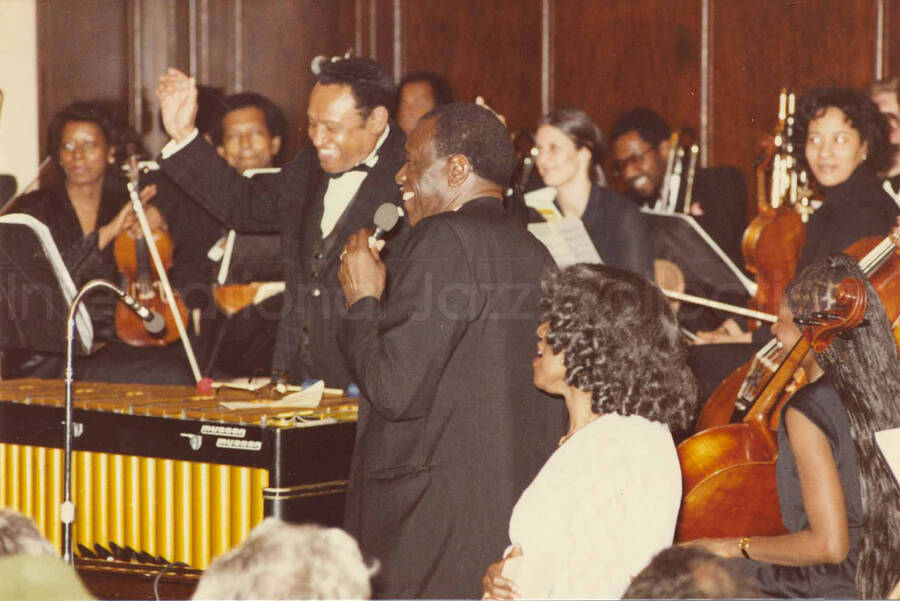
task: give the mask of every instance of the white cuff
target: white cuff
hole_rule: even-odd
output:
[[[199,130],[195,127],[191,133],[183,140],[179,143],[175,142],[174,139],[170,140],[162,149],[160,154],[162,159],[166,159],[168,158],[183,148],[191,142],[197,137]]]

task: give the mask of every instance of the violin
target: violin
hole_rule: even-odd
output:
[[[837,335],[843,335],[863,322],[867,307],[865,286],[860,279],[848,278],[840,283],[835,294],[835,306],[829,310],[806,316],[798,316],[797,322],[805,327],[799,340],[765,387],[761,395],[741,423],[720,425],[695,434],[678,445],[677,450],[682,470],[684,496],[676,530],[676,541],[682,542],[704,537],[719,537],[781,534],[786,532],[781,516],[776,485],[775,466],[778,448],[770,417],[781,392],[792,377],[810,348],[821,353]]]
[[[133,346],[165,346],[179,338],[179,330],[176,325],[173,313],[160,280],[160,276],[152,262],[147,240],[143,238],[134,238],[129,232],[123,232],[114,241],[114,255],[117,266],[126,281],[125,290],[140,303],[161,315],[167,327],[157,335],[150,334],[144,326],[143,320],[122,302],[118,302],[115,313],[115,321],[117,336],[123,341]],[[165,270],[172,268],[174,245],[168,233],[160,230],[153,230],[153,237]],[[132,155],[129,159],[127,170],[129,179],[136,189],[139,173],[136,156]],[[173,292],[173,300],[183,323],[187,320],[188,310],[182,298],[177,292]]]

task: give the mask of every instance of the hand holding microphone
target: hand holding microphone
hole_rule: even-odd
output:
[[[384,290],[386,279],[386,268],[379,256],[385,242],[380,239],[382,235],[395,227],[403,213],[400,207],[391,203],[383,203],[374,215],[375,230],[362,229],[351,235],[340,256],[341,265],[338,276],[348,306],[353,305],[357,300],[369,296],[380,298]]]

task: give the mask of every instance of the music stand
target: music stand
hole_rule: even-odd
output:
[[[676,213],[662,212],[642,207],[654,244],[655,258],[665,259],[674,262],[683,272],[687,288],[708,291],[719,297],[753,297],[756,292],[756,284],[741,271],[692,216]]]
[[[0,217],[0,348],[19,349],[61,354],[65,352],[65,322],[69,305],[77,291],[47,226],[30,215],[22,214],[10,214]],[[93,327],[86,308],[81,306],[76,315],[78,350],[83,354],[90,351],[93,340]]]

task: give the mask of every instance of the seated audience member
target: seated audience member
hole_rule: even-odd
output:
[[[759,598],[763,595],[756,586],[754,581],[733,563],[699,548],[680,546],[672,546],[658,553],[653,559],[632,581],[622,599],[678,599]]]
[[[370,576],[378,569],[366,567],[356,541],[343,530],[310,524],[298,525],[285,523],[275,518],[268,518],[252,530],[248,538],[237,547],[214,560],[204,573],[192,598],[213,600],[240,599],[367,599],[371,596]]]
[[[660,115],[651,109],[636,108],[620,116],[611,129],[611,139],[616,169],[623,180],[628,195],[639,205],[654,207],[663,187],[670,148],[670,128]],[[741,255],[741,238],[746,227],[747,191],[743,175],[734,167],[697,168],[694,180],[690,213],[739,268],[744,264]]]
[[[853,259],[845,255],[836,255],[813,262],[789,285],[773,332],[788,350],[801,335],[795,322],[833,306],[835,289],[844,278],[859,278],[865,283],[867,300],[866,322],[851,331],[847,337],[837,337],[825,351],[808,354],[802,365],[811,383],[797,391],[785,407],[778,434],[777,485],[782,516],[789,535],[717,539],[700,539],[686,544],[702,547],[722,557],[741,558],[747,572],[754,576],[763,594],[782,597],[884,598],[900,578],[900,495],[889,469],[874,441],[874,432],[900,426],[900,359],[890,325],[879,297]]]
[[[681,471],[674,441],[691,427],[696,407],[696,386],[689,370],[676,318],[659,289],[633,273],[609,266],[577,264],[544,279],[543,322],[538,329],[537,355],[533,362],[534,384],[546,392],[562,396],[569,413],[569,429],[556,450],[514,506],[508,529],[512,546],[502,560],[490,566],[482,579],[485,598],[619,598],[632,578],[660,550],[671,545],[681,500]]]
[[[81,287],[91,279],[100,278],[117,282],[120,278],[113,253],[114,242],[120,234],[129,233],[134,237],[142,237],[119,168],[129,136],[126,129],[115,122],[109,112],[99,103],[79,102],[66,107],[56,114],[48,129],[48,151],[62,175],[62,183],[35,191],[18,199],[10,212],[28,214],[46,225],[76,286]],[[133,347],[122,342],[116,334],[114,316],[116,297],[110,292],[90,294],[84,299],[93,323],[94,340],[106,344],[100,350],[75,362],[78,379],[101,381],[170,384],[193,384],[193,379],[183,350],[177,342],[166,347]],[[36,377],[59,378],[63,376],[64,359],[62,355],[40,354],[27,351],[9,355],[12,361],[4,362],[4,377]],[[151,228],[167,230],[166,218],[153,204],[147,204],[145,210]],[[156,195],[157,186],[148,186],[140,192],[145,203]]]
[[[600,159],[602,142],[600,131],[587,114],[575,108],[560,108],[545,116],[539,123],[535,138],[535,146],[538,151],[535,164],[545,184],[555,192],[554,204],[564,217],[576,217],[581,219],[597,251],[604,263],[632,271],[653,281],[654,271],[652,242],[647,224],[642,214],[628,199],[599,184],[601,174]],[[535,191],[525,195],[526,203],[547,192]]]
[[[62,561],[49,541],[42,536],[31,519],[11,509],[0,509],[0,599],[31,600],[54,600],[92,599],[73,568]]]
[[[12,509],[5,508],[0,510],[0,556],[21,554],[32,555],[46,555],[58,557],[57,551],[48,540],[43,537],[32,520],[24,515]]]
[[[421,117],[436,107],[450,103],[454,100],[451,86],[443,76],[430,71],[417,71],[405,75],[398,85],[399,95],[396,116],[397,123],[408,137]]]

